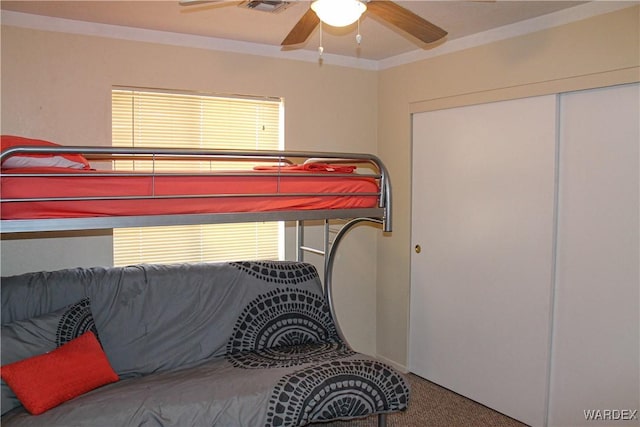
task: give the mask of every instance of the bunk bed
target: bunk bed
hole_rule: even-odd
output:
[[[333,267],[339,244],[350,229],[361,222],[380,226],[384,232],[390,232],[392,227],[390,178],[384,164],[374,155],[353,153],[274,151],[252,151],[65,146],[38,141],[17,140],[12,146],[3,148],[0,158],[2,169],[0,176],[0,232],[17,233],[109,229],[115,228],[244,222],[295,221],[297,234],[297,261],[303,261],[305,251],[324,255],[324,290],[339,337],[346,343],[335,314],[332,291]],[[324,248],[316,249],[304,246],[304,225],[308,221],[324,223],[325,233]],[[186,162],[194,162],[202,172],[185,172],[165,165],[174,163],[182,166]],[[340,228],[333,240],[329,241],[329,223],[340,219]],[[385,414],[380,414],[379,425],[385,425]],[[128,170],[122,170],[122,164],[130,165]]]
[[[11,233],[87,230],[133,227],[276,221],[295,221],[297,225],[297,260],[303,260],[305,250],[325,256],[326,287],[330,294],[331,268],[339,243],[349,229],[361,222],[381,224],[384,233],[392,230],[391,187],[388,171],[380,159],[371,154],[279,151],[251,151],[75,146],[63,146],[46,141],[3,136],[3,150],[0,156],[0,233]],[[327,237],[321,250],[304,246],[304,222],[308,220],[325,220],[325,235],[328,236],[329,220],[348,219],[331,243]],[[196,163],[203,172],[164,171],[156,165],[164,162],[166,171],[168,164]],[[113,170],[116,163],[128,162],[131,170]],[[228,170],[230,163],[249,164],[248,168]],[[101,165],[101,169],[91,168],[92,164]],[[143,170],[132,170],[140,163]]]
[[[0,158],[2,165],[2,231],[6,233],[34,231],[51,231],[187,224],[370,217],[380,219],[386,232],[391,230],[391,194],[388,174],[383,164],[377,157],[367,154],[205,150],[190,149],[184,150],[136,148],[48,146],[12,146],[3,151]],[[200,173],[162,172],[154,166],[162,161],[207,163],[209,169]],[[105,163],[126,161],[149,162],[145,171],[128,171],[90,168],[90,162]],[[255,166],[245,171],[219,169],[216,165],[222,162],[227,166],[229,161],[248,162]],[[82,168],[50,166],[59,160],[43,163],[47,159],[82,159]],[[356,168],[344,165],[366,166],[373,169],[373,173],[357,173]],[[8,168],[7,163],[20,166]],[[34,158],[34,164],[25,163]]]

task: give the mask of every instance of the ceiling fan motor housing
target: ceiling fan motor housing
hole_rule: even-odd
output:
[[[245,8],[272,13],[276,13],[281,11],[285,9],[291,2],[280,0],[253,0],[251,1],[244,1],[238,6]]]

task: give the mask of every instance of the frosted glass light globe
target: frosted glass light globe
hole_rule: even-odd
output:
[[[317,14],[321,21],[329,25],[337,27],[343,27],[351,24],[357,21],[366,10],[366,6],[361,0],[316,0],[311,5],[312,10]]]

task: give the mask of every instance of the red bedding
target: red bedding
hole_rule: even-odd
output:
[[[63,218],[210,213],[362,208],[376,207],[378,202],[378,184],[374,178],[356,176],[350,177],[332,176],[332,172],[323,173],[319,176],[309,176],[308,168],[292,168],[278,176],[223,176],[214,174],[197,176],[158,176],[154,178],[146,176],[122,177],[108,171],[94,171],[53,168],[22,168],[3,171],[0,190],[2,196],[1,219]],[[75,197],[107,197],[111,200],[6,202],[6,199],[27,198]],[[63,173],[75,176],[24,177],[10,176],[17,173]],[[237,196],[208,198],[202,197],[214,194],[224,194]],[[160,197],[140,199],[118,199],[122,197],[147,197],[152,195]],[[366,193],[345,196],[331,195],[337,193]],[[279,194],[273,198],[263,194]],[[161,198],[176,195],[176,199]],[[318,170],[310,170],[313,174],[318,175]]]

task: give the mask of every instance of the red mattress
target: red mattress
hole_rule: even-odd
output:
[[[191,176],[141,176],[123,177],[109,171],[78,170],[55,168],[23,168],[4,170],[0,185],[2,200],[1,219],[73,218],[86,217],[215,213],[364,208],[376,207],[378,203],[378,184],[374,178],[357,176],[345,177],[332,172],[321,173],[298,170],[287,171],[273,177],[273,171],[264,171],[264,176],[225,176],[218,174]],[[110,200],[58,201],[4,201],[8,199],[52,197],[106,197]],[[74,175],[70,176],[26,177],[10,176],[19,173],[44,173]],[[228,197],[204,197],[214,195],[228,195]],[[265,194],[278,194],[268,198]],[[153,195],[160,198],[145,198]],[[175,195],[174,199],[164,198]]]

